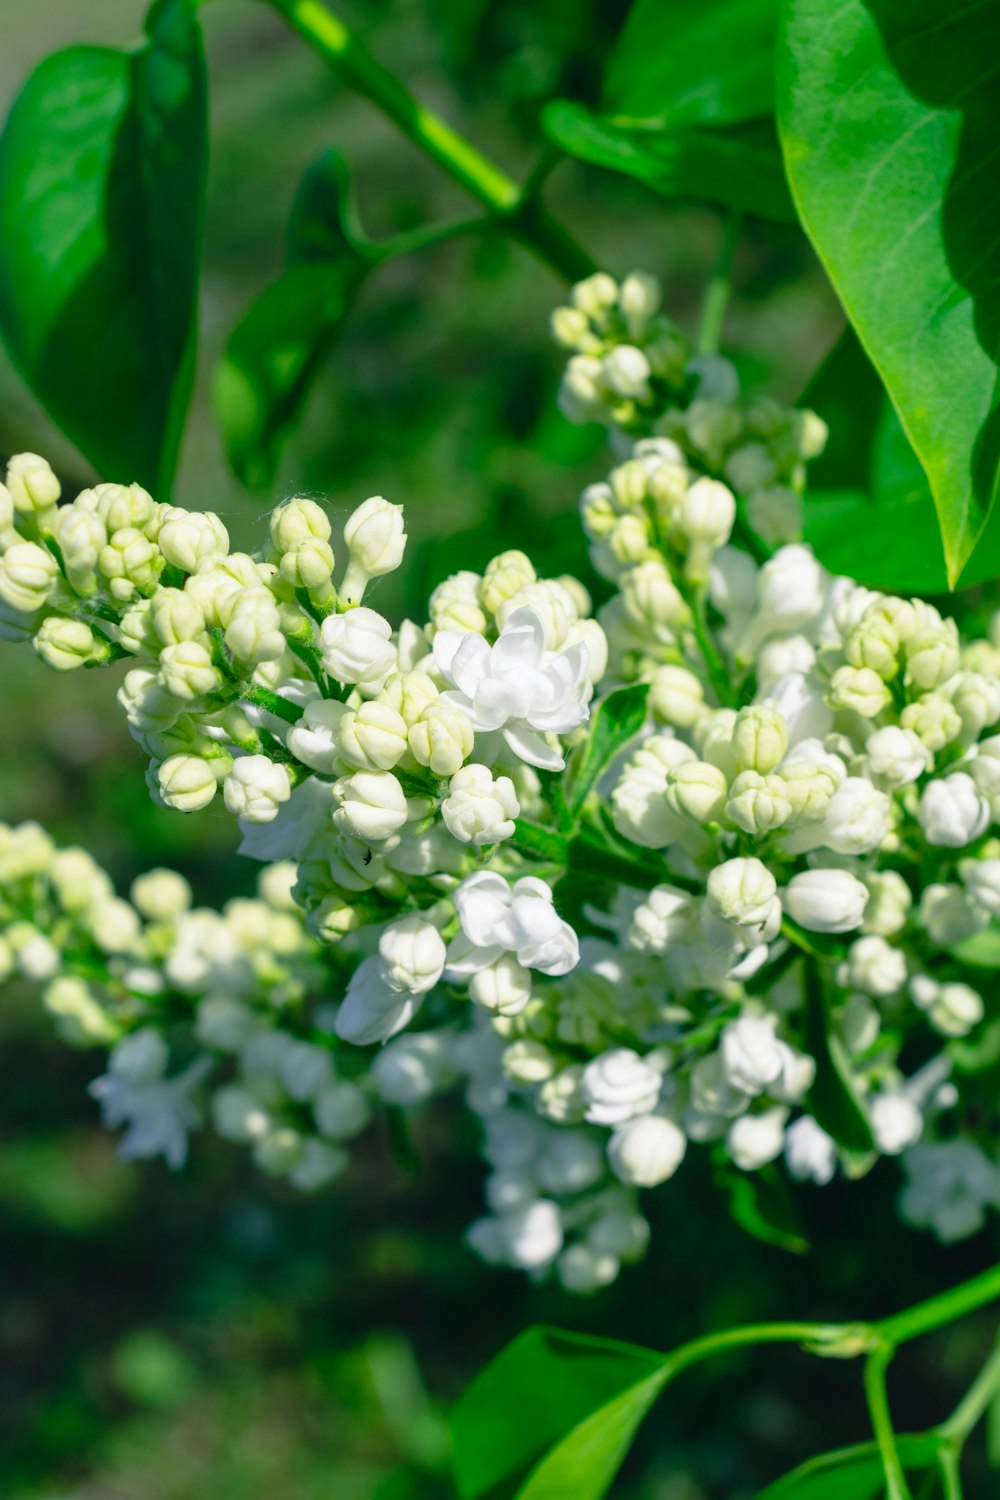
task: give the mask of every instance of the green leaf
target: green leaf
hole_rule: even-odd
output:
[[[635,0],[608,64],[604,87],[604,108],[607,114],[690,124],[728,124],[772,113],[774,89],[774,51],[778,17],[778,0],[658,0]]]
[[[825,566],[835,573],[844,573],[872,587],[909,593],[941,593],[948,587],[939,525],[927,478],[876,372],[852,329],[848,329],[802,395],[802,403],[822,416],[831,432],[826,451],[810,467],[805,509],[805,538]],[[962,583],[971,586],[995,575],[1000,557],[1000,514],[996,512],[963,572]]]
[[[192,386],[196,340],[196,307],[207,148],[206,81],[200,31],[191,0],[156,0],[147,19],[147,41],[131,54],[104,47],[75,47],[46,58],[27,81],[0,137],[0,325],[15,366],[59,426],[107,479],[137,480],[167,500]]]
[[[754,1238],[795,1254],[807,1254],[810,1246],[803,1230],[794,1199],[785,1182],[775,1168],[769,1167],[750,1173],[743,1172],[722,1160],[716,1166],[714,1176],[716,1185],[728,1196],[730,1211],[735,1222]]]
[[[846,1053],[839,1039],[832,1033],[829,1012],[812,964],[807,965],[807,994],[804,1043],[806,1051],[814,1057],[817,1067],[816,1076],[805,1105],[823,1129],[849,1153],[862,1153],[872,1151],[874,1143],[868,1116],[859,1096]]]
[[[306,172],[293,206],[289,229],[288,270],[260,294],[233,330],[215,377],[215,406],[231,466],[241,481],[254,490],[264,488],[272,481],[285,443],[300,417],[313,382],[334,345],[342,325],[373,262],[374,252],[355,224],[346,165],[336,153],[327,152]]]
[[[625,124],[593,114],[581,105],[558,99],[544,108],[541,123],[550,140],[560,149],[581,160],[631,177],[669,198],[684,197],[713,202],[784,222],[795,222],[796,215],[785,178],[773,122],[768,118],[717,129],[705,127],[660,127],[654,122]]]
[[[993,924],[955,945],[951,951],[959,961],[970,966],[989,970],[1000,969],[1000,925]]]
[[[567,809],[572,823],[576,822],[588,797],[602,774],[614,758],[641,729],[645,721],[648,684],[642,683],[615,690],[599,702],[591,717],[588,738],[571,756],[562,784]]]
[[[1000,348],[1000,206],[992,187],[1000,109],[992,62],[1000,46],[1000,8],[986,0],[949,8],[934,0],[789,0],[778,50],[778,111],[790,185],[804,223],[856,331],[888,389],[908,437],[928,474],[940,523],[950,584],[958,582],[994,505],[1000,471],[997,355]]]
[[[461,1500],[508,1500],[515,1495],[550,1500],[562,1495],[577,1500],[600,1496],[612,1477],[638,1423],[662,1385],[663,1356],[636,1346],[540,1327],[527,1330],[506,1347],[475,1379],[452,1411],[453,1468]],[[571,1474],[579,1447],[578,1434],[591,1444],[581,1489],[560,1488],[559,1463],[553,1469],[551,1460],[562,1451],[563,1472]]]
[[[768,1487],[758,1495],[757,1500],[881,1500],[885,1493],[885,1473],[877,1445],[873,1441],[827,1453],[809,1460]],[[902,1435],[897,1438],[897,1447],[904,1469],[911,1474],[919,1474],[936,1464],[937,1444],[933,1434]]]

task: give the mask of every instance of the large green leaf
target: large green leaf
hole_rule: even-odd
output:
[[[207,146],[205,73],[199,26],[191,0],[157,0],[148,15],[146,43],[132,53],[97,47],[77,47],[49,56],[30,77],[12,109],[0,141],[0,324],[14,364],[60,426],[105,477],[142,482],[166,500],[173,475],[193,377],[196,336],[196,300]]]
[[[284,443],[298,421],[315,378],[328,355],[376,254],[355,224],[346,165],[336,152],[327,152],[309,169],[302,181],[290,217],[287,270],[258,296],[233,330],[215,377],[215,405],[230,464],[240,479],[251,488],[265,488],[274,476]]]
[[[852,329],[848,329],[802,395],[802,403],[821,414],[831,433],[824,454],[810,466],[805,512],[805,538],[831,572],[846,574],[869,586],[908,593],[942,593],[948,586],[940,529],[927,478],[876,372]],[[1000,508],[992,516],[963,573],[961,582],[968,587],[994,577],[1000,569]]]
[[[609,764],[641,729],[645,721],[649,684],[641,683],[615,690],[599,702],[591,717],[588,737],[582,746],[573,753],[568,766],[563,791],[566,806],[573,822],[578,818],[588,796]]]
[[[687,124],[729,124],[772,113],[774,88],[774,51],[779,0],[643,0],[635,0],[611,57],[604,81],[604,110],[609,115]]]
[[[885,1493],[885,1473],[877,1445],[870,1442],[829,1453],[813,1458],[769,1486],[759,1494],[758,1500],[881,1500]],[[911,1475],[923,1473],[935,1464],[937,1445],[933,1435],[899,1436],[896,1445],[904,1468]]]
[[[558,148],[579,159],[634,178],[667,198],[683,197],[709,201],[779,221],[792,222],[796,217],[788,188],[772,120],[761,119],[718,129],[698,126],[664,127],[652,122],[624,124],[592,113],[583,106],[567,101],[553,101],[543,110],[542,123],[547,136]]]
[[[1000,7],[988,0],[948,7],[935,0],[788,0],[778,52],[778,114],[788,174],[800,214],[852,323],[882,377],[906,431],[929,477],[941,526],[949,580],[955,585],[981,534],[995,499],[1000,469],[997,356],[1000,349],[1000,202],[993,190],[1000,107],[994,64],[1000,42]]]
[[[584,1500],[601,1495],[617,1469],[635,1429],[663,1383],[663,1356],[636,1346],[539,1327],[527,1330],[506,1347],[476,1378],[457,1403],[451,1417],[454,1474],[461,1500],[511,1500],[514,1495],[549,1500]],[[594,1476],[604,1476],[595,1488]]]

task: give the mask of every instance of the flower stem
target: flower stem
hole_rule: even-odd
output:
[[[706,291],[698,334],[697,345],[699,354],[716,353],[719,347],[726,312],[732,288],[731,279],[731,269],[733,257],[743,226],[743,218],[740,213],[732,212],[724,220],[722,241],[717,262]]]
[[[417,101],[394,75],[381,65],[329,7],[317,0],[266,0],[304,40],[338,71],[344,80],[390,118],[408,138],[486,208],[493,219],[506,225],[508,232],[569,281],[580,279],[596,269],[592,258],[542,206],[533,191],[523,192],[519,185],[448,124]]]
[[[886,1500],[913,1500],[900,1459],[888,1401],[886,1382],[886,1370],[895,1352],[895,1345],[882,1340],[867,1357],[864,1372],[864,1387],[871,1417],[873,1432],[880,1451],[886,1482]]]

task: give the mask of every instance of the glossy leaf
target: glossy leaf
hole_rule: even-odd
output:
[[[777,1170],[772,1166],[748,1174],[721,1160],[714,1173],[716,1185],[727,1195],[731,1214],[735,1222],[754,1238],[795,1254],[806,1254],[810,1247],[802,1227],[793,1196]]]
[[[371,248],[355,224],[346,167],[337,153],[326,153],[307,172],[297,194],[290,221],[287,271],[260,294],[233,330],[215,378],[215,404],[230,464],[240,479],[251,489],[264,488],[273,479],[284,444],[300,417],[314,380],[329,354],[373,260]]]
[[[816,1061],[816,1075],[805,1105],[823,1129],[848,1152],[865,1153],[872,1150],[874,1144],[868,1116],[858,1094],[843,1045],[832,1031],[829,1013],[812,968],[807,972],[807,1001],[805,1027],[805,1048]]]
[[[563,151],[583,161],[635,178],[661,195],[710,201],[775,220],[790,222],[796,217],[786,181],[773,123],[768,118],[717,129],[696,126],[662,127],[653,123],[625,124],[594,114],[581,105],[556,100],[543,110],[542,125],[550,140]]]
[[[774,52],[779,0],[664,0],[635,0],[608,64],[604,88],[604,109],[608,114],[679,124],[728,124],[772,113],[774,89]]]
[[[802,395],[802,403],[824,417],[830,433],[826,452],[810,466],[805,509],[805,537],[829,571],[846,574],[871,587],[910,593],[942,593],[948,587],[941,533],[928,481],[876,372],[852,329],[848,329]],[[962,576],[963,586],[983,582],[1000,572],[1000,510],[993,515]]]
[[[599,702],[592,715],[588,740],[572,755],[565,778],[564,791],[567,809],[573,821],[578,818],[586,800],[604,771],[627,744],[639,733],[645,721],[648,684],[641,683],[615,690]]]
[[[193,378],[196,336],[196,303],[207,148],[205,71],[200,31],[191,0],[157,0],[147,18],[147,42],[131,54],[104,47],[76,47],[49,56],[28,79],[12,110],[0,140],[0,325],[14,364],[54,419],[106,479],[139,480],[165,501],[169,494]]]
[[[516,1495],[538,1500],[564,1495],[579,1500],[604,1493],[583,1476],[584,1489],[560,1489],[560,1463],[566,1476],[572,1473],[580,1447],[578,1435],[589,1444],[590,1466],[606,1465],[616,1451],[618,1464],[639,1421],[660,1388],[663,1357],[641,1347],[539,1327],[523,1332],[494,1359],[463,1394],[452,1413],[453,1465],[459,1495],[465,1500],[511,1500]],[[562,1450],[563,1457],[554,1469],[549,1459]]]
[[[881,1500],[885,1493],[885,1474],[877,1444],[870,1442],[835,1451],[813,1458],[769,1486],[757,1496],[757,1500]],[[923,1473],[935,1464],[937,1447],[933,1434],[921,1435],[901,1435],[897,1440],[897,1447],[904,1469],[911,1475]]]
[[[778,113],[787,169],[798,210],[853,325],[885,383],[905,430],[929,477],[941,528],[950,583],[957,583],[987,522],[1000,478],[1000,411],[998,407],[998,351],[1000,347],[1000,204],[992,190],[1000,112],[993,62],[1000,44],[1000,8],[986,0],[948,9],[934,0],[789,0],[778,50]]]

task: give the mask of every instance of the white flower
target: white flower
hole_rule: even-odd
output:
[[[995,919],[1000,919],[1000,858],[992,857],[979,860],[967,859],[962,861],[959,866],[959,872],[968,893],[981,908]]]
[[[829,1183],[833,1178],[837,1164],[837,1152],[836,1143],[811,1116],[806,1115],[799,1118],[786,1129],[784,1144],[785,1159],[791,1176],[797,1181],[811,1181],[821,1186]]]
[[[951,1244],[980,1230],[985,1220],[985,1208],[1000,1208],[1000,1168],[971,1140],[960,1138],[954,1140],[921,1143],[906,1151],[902,1164],[909,1180],[898,1201],[901,1214],[911,1224],[932,1229],[940,1241]]]
[[[933,780],[924,788],[919,805],[918,816],[928,844],[946,847],[962,847],[974,841],[984,832],[990,821],[990,807],[985,798],[981,796],[972,777],[962,772],[956,772],[945,778]]]
[[[686,1138],[677,1125],[663,1116],[646,1114],[630,1120],[615,1129],[607,1148],[608,1160],[615,1175],[624,1183],[641,1187],[654,1187],[671,1177],[680,1165],[686,1150]]]
[[[403,992],[392,989],[383,977],[381,956],[373,955],[362,962],[352,975],[346,995],[337,1013],[335,1024],[336,1034],[346,1041],[363,1045],[386,1040],[408,1025],[423,1003],[424,995],[407,991]]]
[[[494,963],[505,952],[513,953],[521,965],[554,976],[568,973],[579,960],[579,944],[574,930],[555,912],[552,889],[537,877],[524,877],[511,886],[501,874],[486,870],[475,872],[460,883],[453,896],[466,943],[453,945],[448,958],[448,970],[456,977],[474,973]]]
[[[560,1281],[566,1290],[579,1295],[589,1295],[614,1281],[620,1270],[620,1260],[612,1254],[598,1252],[587,1243],[577,1242],[564,1250],[558,1258],[557,1270]]]
[[[495,777],[487,766],[472,764],[462,768],[450,780],[447,797],[441,805],[441,813],[448,831],[461,842],[480,846],[494,844],[512,836],[514,832],[514,820],[519,816],[520,807],[513,783],[509,777],[501,776]]]
[[[345,1080],[332,1080],[312,1099],[312,1109],[317,1128],[324,1137],[337,1141],[352,1138],[365,1129],[371,1117],[371,1107],[367,1096],[358,1084]]]
[[[869,896],[868,888],[849,872],[837,869],[813,869],[793,876],[783,895],[783,905],[791,917],[805,929],[821,932],[845,932],[861,926]]]
[[[912,730],[893,725],[889,725],[874,732],[867,740],[865,750],[871,772],[893,787],[905,785],[918,779],[930,766],[932,757],[922,740]]]
[[[444,970],[446,955],[445,943],[435,925],[416,914],[412,914],[387,925],[380,936],[379,945],[382,977],[392,990],[425,994],[438,983]]]
[[[747,928],[759,928],[764,932],[776,927],[780,921],[780,902],[777,897],[777,883],[772,873],[755,857],[730,859],[717,866],[710,873],[707,884],[708,895],[723,917]]]
[[[584,1068],[583,1089],[586,1105],[586,1119],[594,1124],[618,1126],[640,1115],[648,1115],[656,1105],[662,1082],[661,1072],[629,1048],[615,1048],[596,1057]]]
[[[910,981],[910,993],[916,1005],[927,1013],[932,1026],[942,1035],[960,1037],[965,1035],[983,1019],[984,1005],[982,997],[968,985],[957,981],[939,983],[928,975],[914,975]]]
[[[878,1150],[885,1155],[898,1155],[917,1141],[923,1129],[923,1117],[916,1103],[903,1092],[887,1091],[877,1095],[870,1101],[869,1112],[872,1130]]]
[[[188,1095],[212,1067],[208,1057],[197,1058],[184,1072],[171,1079],[165,1079],[166,1047],[159,1035],[147,1027],[118,1043],[110,1055],[108,1072],[91,1083],[89,1093],[100,1102],[104,1124],[110,1128],[127,1126],[119,1146],[119,1155],[126,1160],[162,1155],[171,1167],[178,1170],[186,1160],[188,1132],[200,1123],[200,1113]]]
[[[306,703],[301,719],[289,728],[286,741],[288,748],[298,761],[321,774],[329,774],[337,768],[339,732],[343,719],[349,711],[345,704],[338,701],[318,698]]]
[[[506,1251],[506,1257],[513,1266],[527,1270],[539,1270],[550,1264],[558,1255],[563,1243],[563,1232],[561,1216],[557,1205],[549,1200],[541,1199],[526,1208],[504,1214],[499,1220],[502,1242]]]
[[[774,1016],[743,1016],[727,1023],[720,1036],[719,1053],[726,1080],[732,1087],[750,1095],[758,1095],[780,1079],[786,1063],[784,1044],[777,1039]]]
[[[287,802],[291,794],[291,783],[287,769],[283,764],[271,761],[266,755],[257,754],[243,757],[235,761],[223,785],[224,800],[229,811],[248,824],[269,823],[275,818],[282,803]]]
[[[368,689],[377,689],[396,667],[396,649],[391,640],[392,631],[389,622],[376,612],[364,606],[326,617],[321,628],[321,652],[324,669],[336,680],[348,684],[357,684]]]
[[[889,826],[890,802],[888,797],[865,778],[848,776],[838,788],[829,802],[821,841],[828,847],[841,854],[858,854],[870,852],[878,848],[884,840]]]
[[[382,1101],[391,1105],[404,1106],[417,1104],[431,1097],[448,1079],[451,1073],[446,1038],[435,1032],[424,1032],[400,1037],[389,1042],[374,1060],[371,1072],[372,1080]]]
[[[784,1127],[788,1111],[784,1107],[778,1106],[759,1113],[748,1113],[735,1120],[729,1127],[726,1138],[726,1149],[734,1165],[745,1171],[755,1171],[773,1160],[781,1153],[784,1137]]]
[[[849,950],[847,960],[838,970],[838,980],[845,988],[856,989],[877,998],[885,998],[898,992],[905,982],[907,973],[906,957],[902,951],[893,947],[880,935],[872,935],[857,939]]]
[[[335,825],[364,842],[382,842],[398,832],[407,822],[410,811],[404,791],[395,775],[387,771],[360,771],[334,782],[333,792],[337,803],[333,816]]]
[[[567,733],[583,723],[589,712],[584,696],[587,688],[587,649],[581,642],[558,653],[545,650],[545,624],[536,608],[527,607],[513,612],[492,647],[476,632],[438,631],[433,642],[436,665],[452,687],[441,696],[468,716],[477,732],[501,731],[510,750],[529,764],[553,770],[563,769],[563,757],[545,742],[544,733]]]

